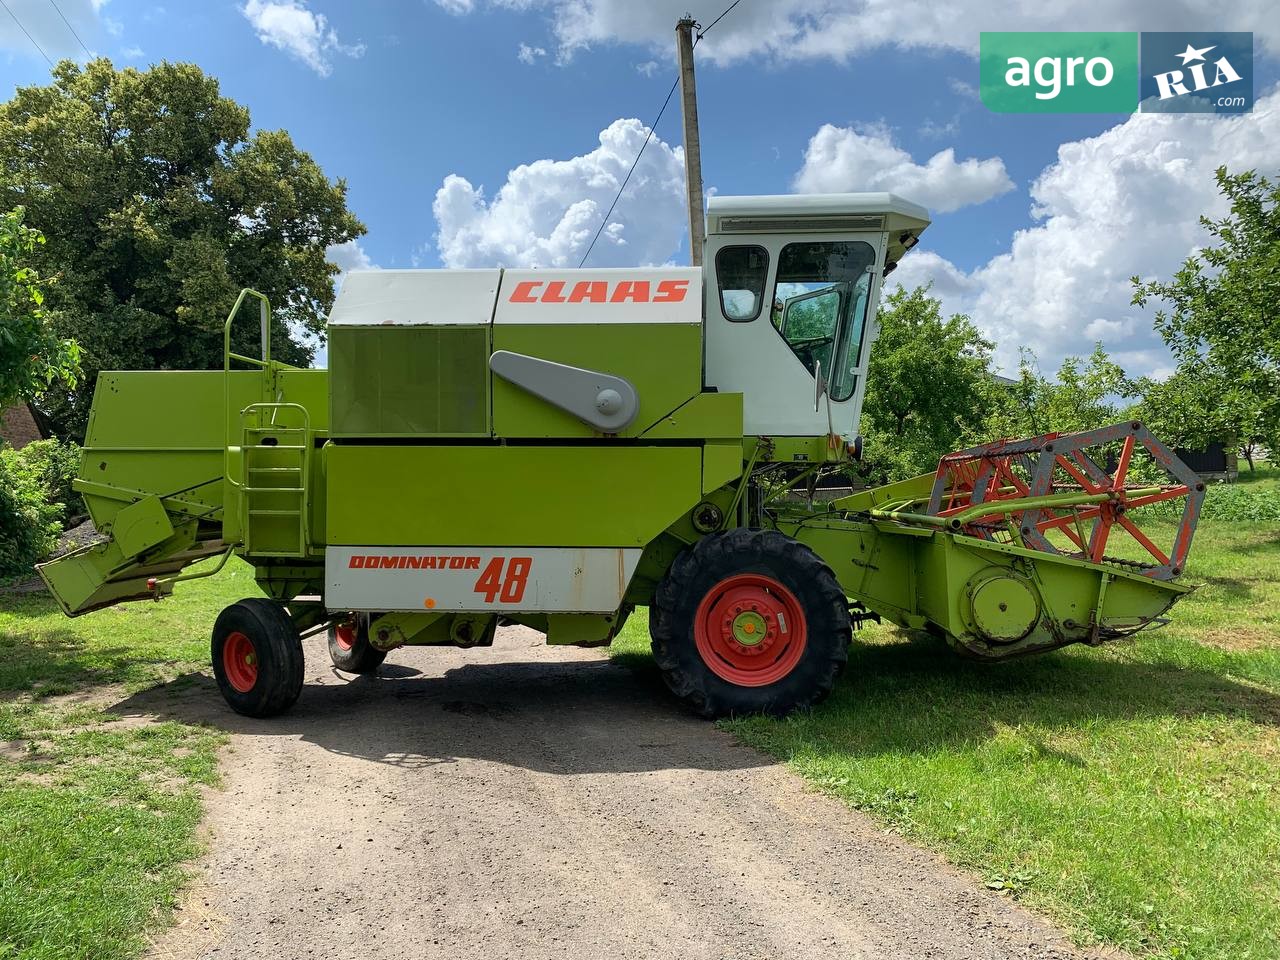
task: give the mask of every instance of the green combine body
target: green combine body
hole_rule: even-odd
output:
[[[1189,587],[1178,583],[1203,489],[1139,424],[1119,425],[1104,436],[1046,437],[956,453],[932,475],[822,503],[812,495],[815,478],[857,456],[856,434],[881,282],[929,223],[925,211],[889,194],[712,199],[704,269],[372,271],[349,274],[329,322],[329,370],[300,370],[270,359],[268,303],[246,290],[229,315],[223,372],[111,372],[99,376],[77,485],[105,542],[44,564],[40,573],[68,615],[170,593],[197,560],[243,556],[266,594],[224,610],[212,634],[214,672],[231,707],[254,716],[284,711],[302,689],[301,634],[327,627],[334,664],[357,673],[375,669],[389,650],[405,644],[488,645],[501,621],[532,625],[555,644],[607,644],[636,606],[648,607],[656,657],[672,690],[702,714],[789,710],[825,696],[846,658],[852,629],[870,617],[939,633],[965,654],[992,659],[1126,635],[1162,615]],[[1187,501],[1179,541],[1144,564],[1105,555],[1107,530],[1132,527],[1128,509],[1175,496]],[[234,354],[229,331],[256,304],[263,333],[262,358]],[[1135,488],[1125,476],[1136,450],[1168,473],[1173,483]],[[1089,458],[1088,448],[1119,450],[1120,464]]]

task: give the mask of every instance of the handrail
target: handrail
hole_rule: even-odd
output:
[[[251,288],[244,288],[240,293],[224,324],[224,372],[229,372],[232,358],[264,368],[269,365],[271,358],[270,326],[271,310],[268,298],[263,294]],[[248,297],[258,298],[260,305],[262,359],[257,359],[233,353],[231,349],[231,328],[240,308]]]
[[[271,310],[268,298],[263,294],[251,288],[243,288],[237,298],[224,324],[224,402],[223,406],[224,428],[224,476],[232,488],[239,485],[230,475],[230,452],[232,432],[230,376],[232,359],[247,363],[267,370],[270,366],[270,330]],[[260,360],[233,353],[231,349],[231,329],[240,309],[249,296],[258,299],[260,307],[261,339],[263,356]],[[237,426],[243,421],[238,419]]]

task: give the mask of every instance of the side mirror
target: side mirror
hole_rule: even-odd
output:
[[[819,412],[821,400],[827,395],[828,391],[827,389],[828,385],[823,373],[820,359],[815,361],[815,368],[814,372],[815,380],[815,388],[814,411],[815,413]]]

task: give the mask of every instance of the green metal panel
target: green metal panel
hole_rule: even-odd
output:
[[[300,404],[306,408],[313,433],[326,434],[329,428],[329,371],[325,369],[293,369],[288,368],[278,370],[275,375],[276,389],[265,399],[274,401],[278,399]]]
[[[636,420],[618,435],[633,438],[702,391],[701,326],[694,324],[498,324],[493,326],[494,350],[506,350],[626,378],[636,388],[641,406]],[[493,418],[495,434],[500,437],[596,437],[590,425],[494,375],[493,380]]]
[[[763,441],[764,447],[760,455],[761,462],[806,462],[816,464],[846,462],[849,458],[843,442],[833,449],[827,435],[812,437],[795,437],[775,436],[758,438],[750,437],[744,439],[744,448],[749,452]]]
[[[419,326],[372,327],[330,326],[331,436],[342,437],[486,436],[490,433],[488,385],[489,328],[485,326]]]
[[[918,609],[915,576],[915,547],[912,537],[885,535],[869,524],[823,520],[808,522],[794,530],[784,525],[784,531],[808,544],[830,565],[847,594],[862,601],[871,609],[904,626],[922,627],[923,621]]]
[[[108,487],[167,496],[182,491],[184,499],[206,505],[212,517],[223,503],[223,450],[228,428],[226,384],[230,385],[230,400],[234,410],[261,398],[263,374],[255,371],[235,372],[226,382],[221,371],[193,372],[104,372],[99,376],[86,435],[80,477]],[[130,502],[129,496],[122,499],[86,491],[86,506],[99,529],[110,525],[116,513]]]
[[[135,556],[171,537],[175,530],[159,497],[148,496],[124,508],[116,514],[110,533],[124,556]]]
[[[702,488],[704,494],[710,493],[741,477],[744,465],[743,449],[739,441],[707,442],[703,448],[703,475]]]
[[[176,450],[222,448],[227,422],[224,412],[224,374],[220,371],[112,371],[99,374],[86,435],[86,447],[152,450],[161,448]],[[263,374],[258,371],[234,371],[229,378],[231,406],[235,410],[263,398]]]
[[[344,545],[400,545],[645,546],[701,498],[701,452],[697,447],[571,446],[436,446],[343,445],[337,442],[327,449],[328,543]]]
[[[740,446],[743,433],[743,398],[741,394],[729,393],[699,393],[677,409],[664,416],[642,433],[645,440],[710,439],[730,439]]]

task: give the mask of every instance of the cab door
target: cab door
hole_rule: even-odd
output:
[[[749,435],[816,436],[832,433],[851,439],[856,434],[874,329],[874,305],[878,298],[885,243],[883,231],[854,234],[709,236],[706,251],[706,383],[711,388],[744,394],[744,428]]]

